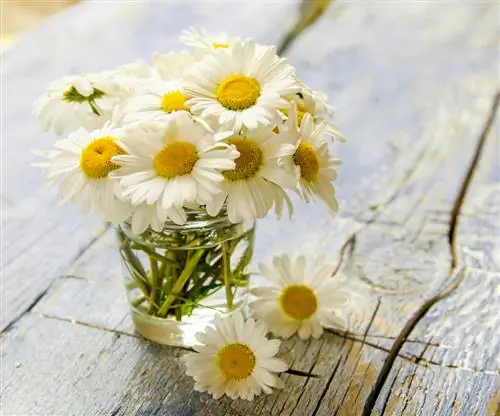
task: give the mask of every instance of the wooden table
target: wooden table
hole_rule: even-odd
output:
[[[285,375],[286,390],[250,402],[210,399],[208,395],[195,392],[178,359],[184,351],[148,343],[134,334],[122,286],[119,262],[110,230],[70,206],[58,207],[55,193],[41,191],[42,175],[27,165],[35,159],[28,150],[51,147],[54,137],[40,133],[38,123],[31,114],[32,102],[50,81],[65,74],[106,69],[139,58],[148,59],[150,51],[180,48],[176,35],[189,24],[254,37],[265,43],[279,43],[294,21],[298,10],[296,2],[280,1],[160,2],[144,1],[89,1],[56,16],[19,40],[2,58],[2,189],[1,410],[3,415],[398,415],[494,415],[499,413],[500,267],[500,189],[498,103],[498,51],[499,9],[497,1],[337,1],[290,43],[287,55],[305,81],[327,92],[337,109],[336,120],[349,141],[334,148],[345,163],[339,173],[338,194],[343,203],[341,217],[332,218],[319,206],[300,205],[292,223],[268,218],[259,224],[255,261],[266,261],[280,251],[327,252],[334,264],[342,246],[341,267],[354,291],[368,299],[357,301],[362,313],[352,316],[350,334],[330,333],[317,340],[284,342],[282,352],[293,368],[318,377]]]

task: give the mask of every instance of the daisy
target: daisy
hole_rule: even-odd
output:
[[[114,79],[119,84],[123,94],[122,101],[118,102],[118,106],[127,98],[135,95],[137,90],[140,88],[144,88],[150,85],[157,77],[156,70],[143,61],[137,61],[120,66],[112,71],[106,71],[102,73]]]
[[[120,192],[118,182],[110,176],[111,172],[118,169],[118,165],[112,161],[113,156],[125,154],[125,147],[121,141],[122,131],[107,125],[100,129],[94,130],[89,132],[83,127],[70,134],[67,139],[57,141],[54,146],[57,150],[45,153],[48,161],[37,164],[46,174],[49,183],[60,182],[59,189],[61,203],[72,202],[84,210],[103,214],[107,218],[113,218],[116,223],[123,221],[129,214],[128,204],[117,198]]]
[[[119,76],[132,78],[137,79],[146,79],[151,78],[154,74],[153,69],[145,62],[141,60],[122,65],[115,69],[114,73]]]
[[[125,128],[124,139],[129,154],[116,156],[112,162],[120,164],[121,168],[113,172],[113,176],[119,178],[123,189],[123,197],[135,205],[143,203],[152,204],[158,202],[163,209],[167,210],[173,207],[180,208],[186,204],[195,202],[203,204],[212,199],[213,195],[220,191],[220,185],[224,177],[220,171],[235,168],[234,160],[239,153],[224,143],[215,141],[227,137],[229,133],[219,133],[215,135],[201,120],[196,120],[187,113],[183,112],[174,117],[167,123],[152,121],[142,121]]]
[[[188,98],[183,91],[182,83],[181,79],[186,68],[192,63],[194,59],[192,55],[185,51],[180,52],[173,52],[166,54],[161,54],[157,53],[153,54],[154,66],[154,72],[152,76],[143,83],[137,83],[135,88],[134,95],[120,106],[119,110],[114,119],[117,123],[121,123],[125,124],[139,120],[144,117],[163,118],[174,113],[181,111],[189,111],[189,107],[185,104]]]
[[[328,145],[324,137],[327,126],[324,122],[315,124],[311,115],[307,112],[303,117],[299,132],[300,134],[300,142],[292,158],[300,175],[299,184],[304,201],[309,202],[317,197],[323,201],[333,213],[338,212],[338,204],[335,195],[335,189],[332,183],[336,178],[337,174],[335,168],[342,163],[339,159],[334,158],[329,154]]]
[[[46,92],[35,101],[35,113],[41,121],[44,130],[51,130],[60,135],[74,131],[79,127],[83,127],[87,130],[92,130],[103,127],[106,122],[110,120],[113,109],[122,93],[118,83],[111,77],[104,74],[91,74],[87,75],[69,76],[53,82],[48,87]]]
[[[225,33],[223,32],[216,35],[209,35],[205,29],[198,30],[192,27],[188,29],[183,31],[180,37],[181,42],[189,46],[197,48],[201,50],[215,50],[221,48],[229,48],[238,38],[230,37]]]
[[[290,102],[295,102],[297,106],[298,125],[300,125],[305,114],[310,114],[316,124],[323,122],[326,124],[325,133],[341,141],[345,141],[345,137],[340,133],[331,121],[331,118],[333,114],[333,108],[327,103],[328,98],[326,94],[322,92],[313,90],[302,84],[302,87],[300,91],[287,97]],[[288,117],[289,107],[280,109],[280,111],[285,119]]]
[[[117,123],[126,124],[138,121],[145,118],[165,119],[165,117],[180,111],[189,111],[186,102],[187,98],[182,91],[182,83],[177,80],[168,82],[156,81],[151,81],[141,85],[134,95],[122,104],[113,118]]]
[[[277,57],[275,47],[261,47],[257,49],[254,40],[248,39],[244,41],[236,40],[230,49],[219,49],[213,53],[206,56],[187,70],[184,79],[184,92],[191,97],[186,103],[194,114],[201,115],[202,118],[215,118],[222,127],[238,132],[243,126],[252,129],[256,128],[260,125],[276,125],[279,115],[278,110],[285,107],[287,103],[283,96],[292,94],[298,91],[299,86],[296,80],[293,68],[288,65],[285,60]]]
[[[173,206],[166,210],[161,207],[158,203],[150,205],[143,203],[138,205],[129,204],[129,213],[127,219],[131,227],[132,232],[137,235],[141,234],[149,228],[157,232],[161,232],[164,228],[166,221],[170,220],[180,225],[185,224],[187,217],[184,209]],[[117,224],[123,221],[116,222],[111,221]]]
[[[222,192],[214,196],[213,200],[208,202],[206,206],[208,214],[214,216],[218,214],[222,207],[226,203],[228,217],[232,223],[263,218],[276,202],[280,204],[283,199],[283,189],[295,189],[297,185],[297,176],[296,171],[293,167],[282,163],[282,158],[293,154],[297,137],[285,130],[277,134],[269,128],[262,128],[247,132],[245,135],[234,135],[225,141],[237,150],[239,155],[235,162],[236,168],[224,171],[224,181],[221,187]]]
[[[260,272],[268,280],[268,286],[253,289],[252,293],[258,298],[251,305],[253,315],[264,322],[275,335],[288,338],[297,332],[301,339],[306,339],[310,337],[319,338],[323,331],[323,326],[336,326],[345,327],[346,322],[340,309],[347,303],[347,294],[342,290],[345,279],[332,276],[333,267],[326,264],[324,257],[318,257],[308,269],[304,255],[292,260],[288,255],[284,254],[273,258],[274,269],[270,269],[264,264],[259,265]]]
[[[178,52],[161,53],[155,52],[153,54],[153,62],[156,73],[161,80],[166,81],[178,80],[182,78],[186,69],[196,61],[194,57],[189,51],[182,51]]]
[[[263,391],[267,394],[271,393],[273,388],[282,388],[282,383],[277,374],[286,371],[288,367],[284,361],[275,357],[278,352],[280,344],[280,340],[270,340],[266,338],[267,328],[261,323],[257,323],[252,319],[244,320],[240,312],[235,312],[225,317],[216,316],[214,326],[207,327],[205,331],[197,334],[196,339],[202,344],[194,346],[195,352],[186,354],[182,358],[187,368],[186,374],[194,378],[195,382],[194,390],[203,392],[207,390],[216,400],[225,394],[232,399],[241,398],[247,400],[251,400]]]

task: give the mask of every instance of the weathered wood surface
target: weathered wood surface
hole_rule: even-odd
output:
[[[113,234],[75,210],[56,206],[54,194],[42,195],[40,174],[26,167],[31,158],[26,149],[49,146],[51,138],[39,134],[35,120],[27,120],[31,102],[49,80],[69,72],[99,70],[149,55],[149,51],[179,47],[174,35],[190,24],[254,36],[265,42],[278,42],[293,20],[296,2],[203,3],[171,2],[167,5],[144,1],[136,3],[90,2],[59,16],[24,38],[5,55],[2,75],[4,88],[2,163],[5,180],[2,190],[2,357],[1,410],[4,415],[110,415],[362,415],[496,415],[499,411],[499,373],[500,191],[498,109],[494,105],[498,81],[498,2],[334,2],[321,18],[290,45],[287,54],[305,81],[327,92],[339,110],[336,119],[350,140],[336,149],[345,163],[339,175],[338,194],[344,201],[341,220],[326,216],[321,207],[300,205],[292,223],[267,218],[258,229],[256,261],[265,260],[283,250],[326,251],[335,263],[339,248],[348,240],[341,267],[353,288],[366,296],[361,314],[352,317],[352,334],[328,334],[318,341],[286,341],[282,352],[295,369],[318,374],[318,378],[283,375],[287,389],[249,403],[224,399],[216,401],[194,391],[178,359],[182,351],[149,343],[134,335],[121,282],[118,256],[113,249]],[[446,299],[438,296],[449,287],[453,289]]]

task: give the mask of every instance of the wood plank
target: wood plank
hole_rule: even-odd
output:
[[[500,282],[500,264],[498,256],[500,252],[500,190],[498,156],[500,152],[500,124],[497,119],[496,128],[491,133],[491,137],[484,150],[482,159],[474,177],[460,220],[460,235],[461,255],[467,268],[463,282],[451,296],[436,305],[415,329],[413,335],[425,343],[419,346],[408,346],[404,351],[415,355],[424,362],[431,363],[425,366],[398,361],[392,371],[391,381],[383,393],[385,414],[423,414],[451,412],[462,415],[495,415],[500,411],[497,394],[500,387],[498,361],[500,350],[500,317],[498,313],[500,302],[498,290]]]
[[[356,243],[343,271],[355,281],[368,283],[373,289],[371,301],[373,311],[376,297],[381,297],[382,302],[367,338],[371,342],[375,342],[378,347],[390,348],[392,343],[408,320],[412,317],[424,302],[435,294],[442,283],[447,280],[450,260],[447,231],[447,222],[443,224],[434,217],[433,210],[443,209],[443,202],[454,194],[462,181],[453,167],[459,154],[451,154],[443,159],[433,157],[435,149],[430,148],[416,175],[402,190],[402,195],[383,211],[378,219],[357,234]],[[333,413],[346,414],[361,414],[370,392],[387,356],[364,345],[362,353],[355,349],[346,353],[336,346],[325,343],[321,356],[330,357],[346,356],[344,365],[339,365],[335,358],[323,366],[318,365],[311,369],[324,377],[306,387],[299,401],[294,397],[287,397],[288,407],[293,415],[328,415]],[[439,135],[439,146],[447,146],[456,140],[463,142],[468,137],[476,137],[483,124],[461,126],[451,136]],[[416,348],[426,340],[412,335],[418,342],[410,344]],[[407,357],[415,350],[403,351],[400,355]],[[382,411],[383,400],[375,408],[375,412]],[[360,327],[354,331],[363,335],[365,328]],[[408,361],[398,358],[398,363]],[[436,176],[440,178],[439,182],[433,180]],[[428,193],[422,193],[421,189],[426,189]],[[443,409],[444,415],[450,409]],[[490,380],[482,380],[486,385]],[[446,210],[449,216],[450,206]]]
[[[200,414],[215,414],[213,408],[224,409],[224,403],[207,401],[205,397],[191,394],[190,380],[183,377],[183,369],[179,359],[182,351],[167,348],[133,337],[110,333],[66,322],[41,318],[29,313],[17,328],[15,337],[7,334],[8,339],[2,343],[3,354],[7,351],[7,362],[3,370],[2,397],[2,414],[9,415],[17,414],[64,415],[97,414],[113,415],[150,414],[191,415],[194,408],[205,408]],[[226,413],[236,415],[235,411]]]
[[[109,259],[111,236],[99,240],[62,274],[80,277],[60,279],[36,307],[37,312],[52,318],[27,317],[5,336],[2,345],[7,382],[2,392],[2,408],[17,413],[34,412],[71,414],[81,412],[101,414],[194,414],[311,415],[360,414],[388,355],[383,349],[390,349],[405,323],[448,277],[450,260],[448,238],[450,212],[479,136],[488,117],[496,83],[496,52],[491,41],[491,2],[435,6],[410,5],[382,7],[340,3],[299,38],[290,55],[304,79],[329,92],[341,109],[338,118],[352,140],[338,150],[346,163],[339,180],[339,194],[351,201],[346,212],[352,219],[340,221],[324,216],[321,208],[300,206],[293,224],[266,219],[258,231],[256,260],[266,260],[278,251],[290,250],[335,252],[352,231],[358,230],[354,249],[348,250],[342,271],[350,277],[352,285],[370,295],[363,315],[353,322],[353,331],[359,334],[361,342],[330,334],[314,342],[288,341],[283,346],[283,353],[295,368],[320,374],[318,379],[285,375],[287,390],[249,402],[212,401],[192,390],[192,384],[174,359],[181,353],[173,348],[154,346],[126,335],[115,335],[109,331],[132,333],[118,276],[116,258]],[[464,400],[473,398],[462,393],[471,379],[484,399],[493,387],[491,375],[479,373],[467,379],[459,369],[447,368],[436,372],[432,400],[411,398],[411,385],[397,387],[387,401],[390,385],[396,374],[391,374],[372,414],[402,414],[420,406],[427,412],[437,400],[437,389],[444,380],[450,394],[457,393],[458,401],[442,400],[439,414],[467,414]],[[394,368],[400,381],[411,354],[421,354],[423,342],[435,341],[426,336],[427,322],[446,340],[446,313],[457,308],[450,298],[438,306],[443,308],[426,316],[401,353]],[[56,382],[46,383],[31,375],[50,373]],[[481,356],[490,364],[495,350],[485,348]],[[481,299],[486,299],[489,287],[483,284],[476,288]],[[421,376],[429,355],[423,355],[416,380]],[[71,363],[57,368],[54,363],[60,356]],[[64,392],[67,403],[62,403],[54,392]],[[138,367],[148,372],[140,378],[134,370]],[[490,169],[492,160],[483,163],[480,169]],[[76,364],[77,350],[85,354]],[[319,49],[321,56],[305,54]],[[332,84],[332,74],[337,74],[337,84]],[[492,200],[491,207],[498,207],[498,200]],[[30,353],[35,345],[40,354]],[[88,373],[88,382],[80,379]]]

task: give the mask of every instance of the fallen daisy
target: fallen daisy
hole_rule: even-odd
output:
[[[280,359],[275,357],[278,352],[280,344],[279,340],[270,340],[265,336],[269,329],[262,323],[256,322],[252,319],[245,320],[239,311],[224,317],[216,316],[213,328],[209,326],[202,332],[197,334],[196,338],[201,344],[194,347],[196,352],[185,354],[183,358],[187,368],[186,373],[195,380],[194,390],[202,392],[208,391],[216,400],[225,394],[232,399],[241,398],[247,400],[251,400],[262,392],[270,394],[273,388],[282,388],[282,383],[277,374],[286,371],[288,367],[286,363]]]
[[[287,338],[297,333],[302,340],[310,337],[319,338],[323,332],[323,328],[329,326],[344,328],[346,323],[342,309],[347,303],[349,297],[347,291],[343,290],[345,278],[337,276],[332,277],[333,266],[328,265],[322,255],[311,262],[312,266],[307,267],[306,258],[302,255],[292,259],[286,254],[274,257],[272,269],[263,264],[259,265],[260,272],[267,280],[267,286],[256,287],[251,292],[257,299],[252,302],[251,306],[252,314],[267,325],[274,335]]]

